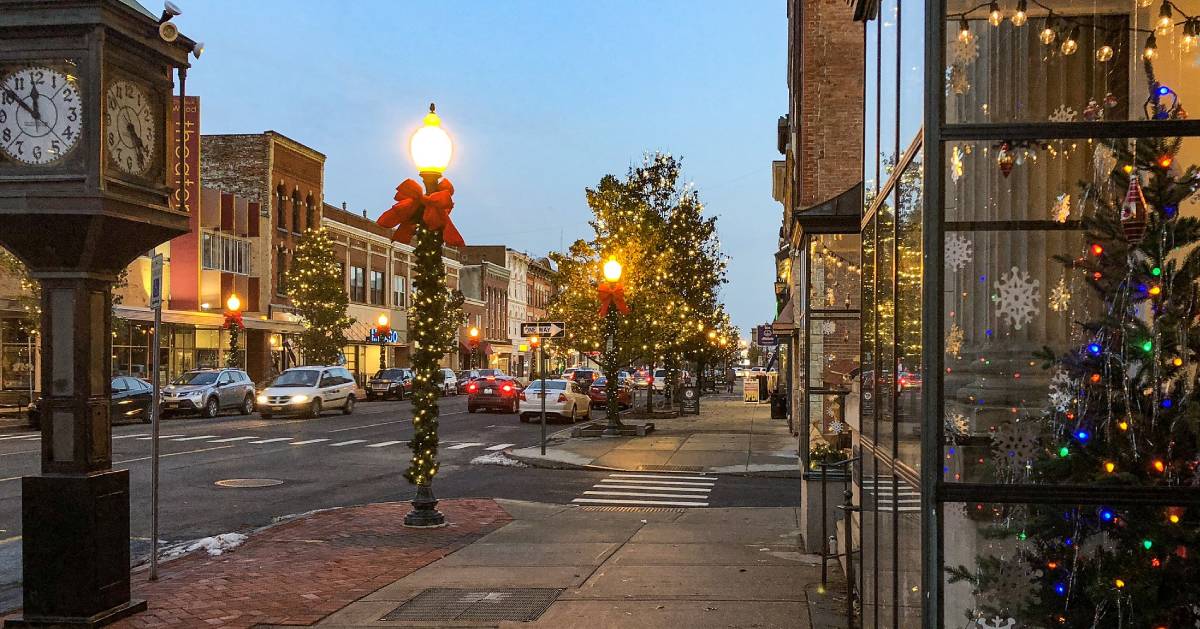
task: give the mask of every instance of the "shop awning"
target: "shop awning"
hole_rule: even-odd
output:
[[[862,205],[863,193],[863,184],[859,183],[828,200],[810,207],[793,211],[792,218],[803,233],[818,234],[834,234],[839,233],[856,234],[860,231],[863,209]]]
[[[480,355],[489,355],[495,352],[490,344],[485,341],[479,343],[478,351]],[[471,353],[471,348],[466,343],[460,342],[460,350],[465,353]]]
[[[190,325],[206,328],[221,328],[224,324],[224,315],[220,313],[185,311],[163,310],[161,319],[163,323]],[[248,315],[243,318],[243,325],[248,329],[265,330],[277,333],[298,333],[304,330],[303,324],[273,319],[260,319]],[[115,315],[123,319],[139,321],[152,322],[155,316],[151,309],[142,307],[116,306],[114,310]]]
[[[772,328],[776,335],[791,335],[796,328],[794,314],[794,295],[788,298],[788,301],[778,316],[772,323]]]

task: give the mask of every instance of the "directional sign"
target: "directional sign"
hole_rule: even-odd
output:
[[[564,322],[523,322],[521,325],[521,337],[537,336],[541,338],[552,339],[564,337],[566,329]]]
[[[163,255],[157,254],[152,257],[150,308],[155,309],[160,308],[162,303]]]

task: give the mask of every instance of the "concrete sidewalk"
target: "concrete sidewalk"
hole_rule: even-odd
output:
[[[410,574],[323,619],[317,626],[341,629],[387,627],[508,627],[587,628],[772,627],[801,629],[846,626],[840,611],[845,609],[844,583],[832,584],[821,593],[819,556],[801,553],[797,510],[792,508],[647,509],[632,511],[601,507],[581,507],[498,500],[514,521],[467,547]]]
[[[591,467],[625,470],[672,470],[717,473],[752,473],[799,477],[802,473],[799,463],[797,438],[790,433],[786,420],[771,419],[768,404],[748,404],[729,396],[711,396],[702,399],[700,415],[654,420],[656,431],[644,437],[569,437],[569,431],[561,431],[549,441],[545,455],[536,447],[511,450],[506,454],[528,464],[545,467]]]

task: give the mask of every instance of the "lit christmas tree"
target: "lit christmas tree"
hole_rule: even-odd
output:
[[[1180,216],[1179,209],[1200,187],[1197,166],[1181,168],[1174,162],[1181,146],[1179,137],[1107,141],[1118,165],[1108,173],[1108,185],[1085,185],[1085,194],[1097,200],[1095,213],[1084,217],[1086,251],[1080,256],[1059,259],[1094,289],[1099,314],[1079,323],[1086,340],[1061,356],[1047,349],[1038,355],[1053,369],[1051,397],[1044,419],[1032,421],[1027,448],[1005,439],[1000,452],[1015,460],[1013,481],[1042,485],[1082,485],[1111,488],[1113,495],[1136,500],[1144,488],[1194,490],[1200,483],[1200,395],[1195,378],[1200,349],[1200,219]],[[1038,627],[1200,627],[1200,509],[1195,507],[1116,504],[1085,506],[1048,504],[1044,505],[1000,505],[982,532],[992,549],[977,556],[975,568],[948,568],[949,581],[971,583],[977,606],[967,616],[983,626]],[[1159,120],[1184,117],[1173,91],[1155,81],[1149,63],[1150,90],[1146,117]]]
[[[328,365],[337,362],[346,343],[345,330],[353,321],[346,313],[349,301],[333,243],[325,229],[307,229],[296,245],[296,250],[286,275],[286,289],[289,297],[305,322],[305,328],[300,337],[300,344],[307,364]]]

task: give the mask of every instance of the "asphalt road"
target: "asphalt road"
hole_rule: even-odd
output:
[[[410,452],[406,443],[413,433],[410,402],[385,401],[359,404],[351,416],[332,410],[315,419],[261,419],[256,416],[223,416],[213,419],[167,419],[162,424],[160,475],[160,538],[169,544],[230,532],[245,532],[268,524],[281,517],[317,509],[412,498],[413,489],[402,477]],[[471,464],[472,459],[511,448],[538,444],[540,425],[520,423],[516,415],[466,411],[465,395],[441,399],[441,470],[433,485],[438,498],[482,497],[517,499],[566,504],[607,475],[604,471],[556,470]],[[0,433],[0,611],[19,605],[21,513],[20,477],[39,473],[40,438],[28,432]],[[150,533],[150,432],[148,424],[115,427],[113,439],[114,468],[131,470],[131,545],[136,560],[145,558]],[[709,498],[710,507],[747,506],[789,506],[799,504],[799,484],[795,479],[722,477]],[[228,479],[264,479],[281,482],[267,487],[237,488],[216,485]],[[560,423],[548,425],[548,435],[569,427]]]

